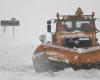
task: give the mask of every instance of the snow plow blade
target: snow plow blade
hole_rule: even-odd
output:
[[[58,70],[63,70],[68,67],[70,67],[70,65],[63,62],[52,61],[44,58],[46,57],[45,53],[41,53],[41,55],[36,56],[33,60],[33,64],[34,68],[37,73],[50,72],[50,71],[55,72],[60,71]],[[36,52],[35,54],[37,54]]]

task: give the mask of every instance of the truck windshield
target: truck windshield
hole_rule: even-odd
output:
[[[76,27],[79,28],[83,25],[89,25],[90,23],[90,21],[77,21],[76,23]]]
[[[69,28],[72,28],[72,22],[70,21],[62,21],[62,26],[65,26]]]
[[[72,21],[62,21],[61,26],[62,24],[61,29],[61,31],[71,31],[72,27]]]
[[[92,22],[88,20],[89,21],[83,21],[85,20],[81,21],[62,21],[61,25],[62,24],[61,32],[62,31],[66,31],[70,32],[75,30],[84,31],[89,31],[93,30],[93,26]]]

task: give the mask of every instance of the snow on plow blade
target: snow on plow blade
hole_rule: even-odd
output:
[[[64,70],[64,68],[69,67],[70,67],[70,65],[66,63],[62,62],[52,61],[45,58],[46,56],[44,52],[43,53],[39,53],[40,54],[42,55],[38,55],[38,54],[37,52],[33,53],[35,54],[35,58],[33,60],[33,65],[36,72],[39,73],[53,71],[51,72],[56,72],[60,70]],[[37,54],[37,57],[36,55]],[[34,55],[33,54],[33,56],[34,56]]]

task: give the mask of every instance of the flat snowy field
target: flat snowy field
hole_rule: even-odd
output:
[[[47,73],[43,73],[37,74],[34,69],[33,67],[32,60],[32,55],[34,51],[34,47],[31,45],[22,45],[16,44],[12,38],[10,40],[10,38],[6,36],[1,36],[0,34],[0,80],[100,80],[100,70],[93,69],[91,70],[79,70],[75,71],[71,68],[69,68],[63,71],[55,72],[53,74]]]

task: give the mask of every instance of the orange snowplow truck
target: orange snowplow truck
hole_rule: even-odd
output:
[[[52,19],[47,21],[47,31],[52,34],[51,35],[52,40],[50,41],[46,41],[46,37],[45,35],[41,35],[40,37],[41,45],[38,46],[34,52],[32,59],[33,59],[33,65],[36,71],[36,72],[40,73],[41,72],[46,72],[51,71],[55,72],[61,70],[65,70],[63,69],[71,67],[75,70],[80,69],[90,69],[95,68],[99,69],[100,67],[100,46],[97,39],[96,34],[97,32],[98,34],[99,30],[98,31],[95,25],[95,22],[96,18],[94,18],[95,15],[93,11],[91,15],[84,15],[82,10],[80,9],[82,8],[78,8],[75,14],[76,15],[61,15],[58,13],[56,14],[57,18],[56,19]],[[57,26],[53,26],[52,28],[51,24],[55,24]],[[51,30],[55,28],[55,30]]]

